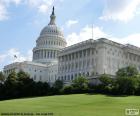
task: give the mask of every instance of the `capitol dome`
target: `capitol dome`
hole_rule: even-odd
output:
[[[55,22],[56,17],[54,11],[54,6],[53,9],[52,13],[50,17],[50,21],[48,25],[43,28],[36,42],[36,46],[33,50],[33,61],[36,62],[46,64],[50,64],[54,63],[58,61],[57,56],[58,52],[63,48],[66,46],[66,42],[64,38],[63,32],[61,31],[59,27],[58,28]]]
[[[63,37],[64,36],[61,30],[55,25],[49,25],[45,27],[43,27],[45,28],[41,31],[40,36],[44,36],[50,34],[61,36]]]

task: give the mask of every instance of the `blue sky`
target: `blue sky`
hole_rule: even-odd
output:
[[[140,0],[0,0],[0,69],[2,69],[4,65],[17,61],[31,60],[32,56],[32,50],[35,45],[36,40],[40,32],[49,22],[53,4],[55,7],[56,20],[57,24],[62,30],[69,45],[92,38],[92,26],[93,28],[93,39],[97,39],[101,37],[106,37],[111,40],[125,44],[129,43],[140,47]],[[13,55],[17,55],[19,57],[16,59],[14,59]]]

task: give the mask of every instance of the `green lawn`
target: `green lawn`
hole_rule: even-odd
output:
[[[54,96],[42,97],[23,99],[19,99],[3,101],[0,101],[0,113],[22,113],[32,113],[36,114],[37,112],[46,113],[53,113],[53,116],[125,116],[125,108],[135,108],[140,109],[140,98],[139,96],[119,97],[113,97],[102,95],[91,95],[81,94],[77,94],[75,95],[66,95]]]

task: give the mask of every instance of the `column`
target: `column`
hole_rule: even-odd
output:
[[[50,58],[49,56],[50,52],[48,49],[48,53],[47,57]]]
[[[41,59],[43,59],[43,50],[41,50]]]
[[[52,58],[52,50],[50,50],[50,58]]]

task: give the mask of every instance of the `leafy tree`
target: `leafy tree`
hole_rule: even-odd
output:
[[[31,77],[29,75],[29,74],[21,70],[17,73],[17,77],[20,79],[23,79]]]
[[[73,87],[71,86],[65,86],[63,89],[64,94],[69,94],[73,93]]]
[[[116,88],[117,93],[121,94],[134,95],[136,92],[139,86],[138,75],[138,71],[135,67],[131,66],[127,66],[129,67],[122,68],[117,71],[116,76],[117,76],[116,81],[115,90]]]
[[[59,91],[60,90],[62,89],[64,85],[63,81],[59,80],[56,80],[54,84],[53,85],[54,88]]]
[[[132,77],[138,75],[138,71],[136,67],[131,66],[127,66],[129,67],[122,68],[117,71],[116,76],[119,77]]]
[[[111,93],[114,86],[114,79],[110,77],[110,76],[106,74],[102,74],[99,78],[99,79],[101,83],[100,84],[95,86],[96,91],[95,89],[96,93],[97,92],[109,94]],[[97,91],[97,89],[98,89],[98,90]]]
[[[5,82],[4,84],[5,86],[4,85],[5,89],[4,87],[5,91],[5,97],[8,98],[16,98],[17,95],[18,97],[18,89],[17,91],[18,86],[17,75],[15,71],[12,71],[8,76],[8,77]]]
[[[8,76],[7,80],[16,81],[17,77],[17,73],[14,71],[12,71]]]
[[[88,87],[88,81],[85,77],[81,76],[80,76],[76,78],[75,78],[72,83],[73,88],[77,89],[78,90],[86,90]]]
[[[5,78],[5,77],[3,73],[4,72],[0,72],[0,82],[4,82]]]
[[[106,74],[102,74],[99,78],[99,79],[104,86],[112,85],[113,84],[113,80],[110,76]]]
[[[116,78],[116,84],[117,90],[119,93],[119,94],[134,95],[139,86],[139,84],[137,78],[133,78],[123,77],[118,77],[120,78]]]

